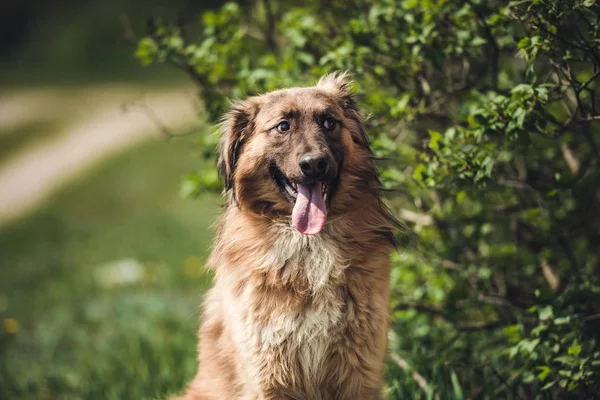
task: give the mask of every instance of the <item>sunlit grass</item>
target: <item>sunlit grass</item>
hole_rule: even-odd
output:
[[[159,398],[179,390],[195,371],[196,334],[200,300],[211,278],[201,268],[214,233],[209,227],[216,213],[219,197],[213,194],[202,195],[198,200],[181,200],[178,194],[179,176],[197,167],[191,137],[180,140],[150,143],[110,161],[58,195],[35,215],[0,230],[0,399],[47,399],[128,399]]]

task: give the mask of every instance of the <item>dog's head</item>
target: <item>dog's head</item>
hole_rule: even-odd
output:
[[[240,208],[264,215],[275,216],[290,215],[295,228],[302,233],[312,235],[319,233],[325,224],[327,216],[341,215],[352,207],[360,207],[361,198],[375,192],[378,186],[377,173],[373,164],[368,142],[356,104],[350,92],[351,83],[345,74],[333,74],[323,77],[314,87],[285,89],[250,98],[235,105],[224,121],[219,164],[219,171],[225,181],[225,189],[231,192],[231,198]]]

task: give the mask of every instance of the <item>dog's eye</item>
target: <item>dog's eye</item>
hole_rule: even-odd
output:
[[[283,121],[279,123],[276,128],[281,132],[285,132],[289,130],[290,129],[290,125],[289,122],[285,121]]]
[[[336,126],[336,120],[332,117],[328,117],[323,120],[323,127],[327,130],[329,131],[333,130]]]

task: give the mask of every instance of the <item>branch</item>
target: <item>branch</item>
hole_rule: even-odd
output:
[[[480,365],[471,365],[459,363],[451,362],[446,364],[461,367],[465,367],[473,369],[483,377],[482,369],[487,367],[491,369],[494,374],[499,379],[506,389],[509,389],[514,394],[515,398],[523,399],[520,395],[509,383],[509,381],[505,380],[502,376],[493,366],[491,362],[487,362]],[[503,390],[496,390],[495,394],[499,394]],[[513,375],[514,377],[518,375]]]
[[[276,57],[280,56],[279,55],[279,49],[276,41],[275,34],[275,18],[273,13],[272,6],[270,0],[263,0],[263,2],[265,9],[267,21],[266,34],[266,40],[267,44]]]
[[[456,271],[464,271],[466,268],[459,264],[450,260],[444,259],[437,260],[443,268]]]
[[[600,76],[600,70],[598,70],[585,82],[578,87],[577,91],[580,92],[582,91],[592,82],[599,76]]]
[[[593,115],[586,117],[580,118],[576,121],[580,121],[584,122],[600,120],[600,115]]]
[[[458,323],[446,313],[442,310],[433,306],[415,303],[400,303],[394,307],[394,311],[400,311],[412,309],[424,313],[440,317],[441,318],[453,326],[457,331],[464,332],[487,331],[496,329],[516,323],[517,321],[513,319],[506,321],[478,322],[469,322],[460,324]],[[533,320],[521,321],[527,323],[531,323],[536,322]]]
[[[583,35],[579,29],[577,20],[576,22],[575,20],[574,25],[577,29],[578,35],[583,42],[584,42],[587,47],[587,51],[589,51],[594,59],[596,63],[596,65],[600,64],[600,60],[596,54],[594,50],[594,47],[590,45]]]
[[[156,113],[153,109],[147,102],[147,98],[143,98],[141,102],[141,106],[148,116],[162,133],[168,138],[171,138],[178,135],[173,134],[171,131]]]
[[[401,303],[396,305],[394,309],[396,311],[402,311],[412,309],[421,312],[438,316],[449,322],[452,322],[450,318],[446,314],[443,310],[440,309],[433,306],[426,305],[414,303],[415,304],[407,303]]]
[[[406,221],[415,223],[415,224],[423,226],[428,226],[433,224],[433,218],[429,215],[425,214],[421,214],[405,209],[401,209],[399,217]]]
[[[593,315],[587,316],[583,318],[583,321],[587,322],[591,321],[598,320],[600,319],[600,314],[595,314]]]
[[[500,51],[498,44],[489,26],[486,22],[485,18],[470,0],[467,0],[467,2],[471,7],[478,19],[479,19],[480,23],[484,30],[484,34],[486,37],[491,48],[490,62],[491,70],[490,74],[492,81],[492,86],[497,89],[498,83],[498,63]]]
[[[508,323],[500,321],[493,321],[495,322],[483,323],[468,323],[457,327],[457,330],[465,332],[484,331],[494,330],[511,324],[513,323]]]
[[[169,128],[148,103],[146,97],[142,97],[142,98],[129,104],[126,103],[122,104],[121,108],[124,113],[128,111],[131,106],[138,106],[143,111],[162,134],[167,139],[186,136],[191,135],[197,132],[197,129],[192,129],[187,132],[176,134]]]
[[[585,52],[587,49],[575,43],[569,41],[565,39],[560,35],[555,34],[546,29],[543,25],[542,27],[541,21],[539,17],[536,17],[537,24],[533,24],[534,27],[543,31],[550,36],[564,43],[565,45],[576,48]]]
[[[505,297],[499,295],[479,293],[477,295],[477,300],[483,303],[498,305],[512,308],[516,308],[518,307]]]
[[[580,270],[579,265],[575,256],[572,250],[568,241],[562,233],[558,235],[558,242],[563,249],[572,268],[575,272],[578,277],[580,274]]]
[[[567,144],[563,143],[560,145],[560,149],[565,160],[570,170],[573,175],[577,175],[580,169],[580,164],[579,162]]]
[[[131,21],[128,14],[124,13],[123,12],[120,16],[120,20],[123,27],[123,32],[125,41],[132,44],[137,44],[138,40],[133,28]]]
[[[415,370],[413,370],[410,366],[401,356],[394,352],[391,352],[389,356],[395,364],[399,366],[403,370],[407,373],[410,373],[412,370],[412,376],[415,381],[421,389],[425,392],[427,396],[430,396],[432,392],[431,388],[422,375]],[[439,400],[439,395],[435,394],[434,399]]]
[[[547,261],[548,260],[542,260],[540,264],[541,264],[542,271],[544,276],[548,282],[549,285],[553,292],[557,292],[560,286],[560,280],[556,275]]]
[[[498,181],[500,185],[511,187],[522,190],[530,190],[535,191],[535,190],[529,183],[516,179],[510,178],[500,177],[499,181]]]

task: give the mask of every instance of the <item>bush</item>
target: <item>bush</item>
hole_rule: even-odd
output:
[[[181,26],[152,26],[136,52],[142,63],[169,62],[186,71],[198,84],[208,118],[215,122],[228,105],[227,98],[239,98],[281,87],[315,82],[318,76],[333,70],[349,70],[355,75],[355,91],[369,117],[369,129],[386,188],[391,189],[388,202],[397,215],[412,227],[414,234],[401,237],[404,245],[393,257],[392,277],[394,320],[388,376],[389,398],[590,398],[600,393],[600,212],[599,126],[596,99],[600,69],[600,6],[593,0],[454,1],[450,0],[318,0],[278,3],[267,1],[229,3],[202,16],[200,36],[190,40]],[[204,172],[186,177],[186,192],[193,193],[214,186],[214,176],[207,180]],[[202,144],[208,156],[214,154],[214,138],[208,135]]]

